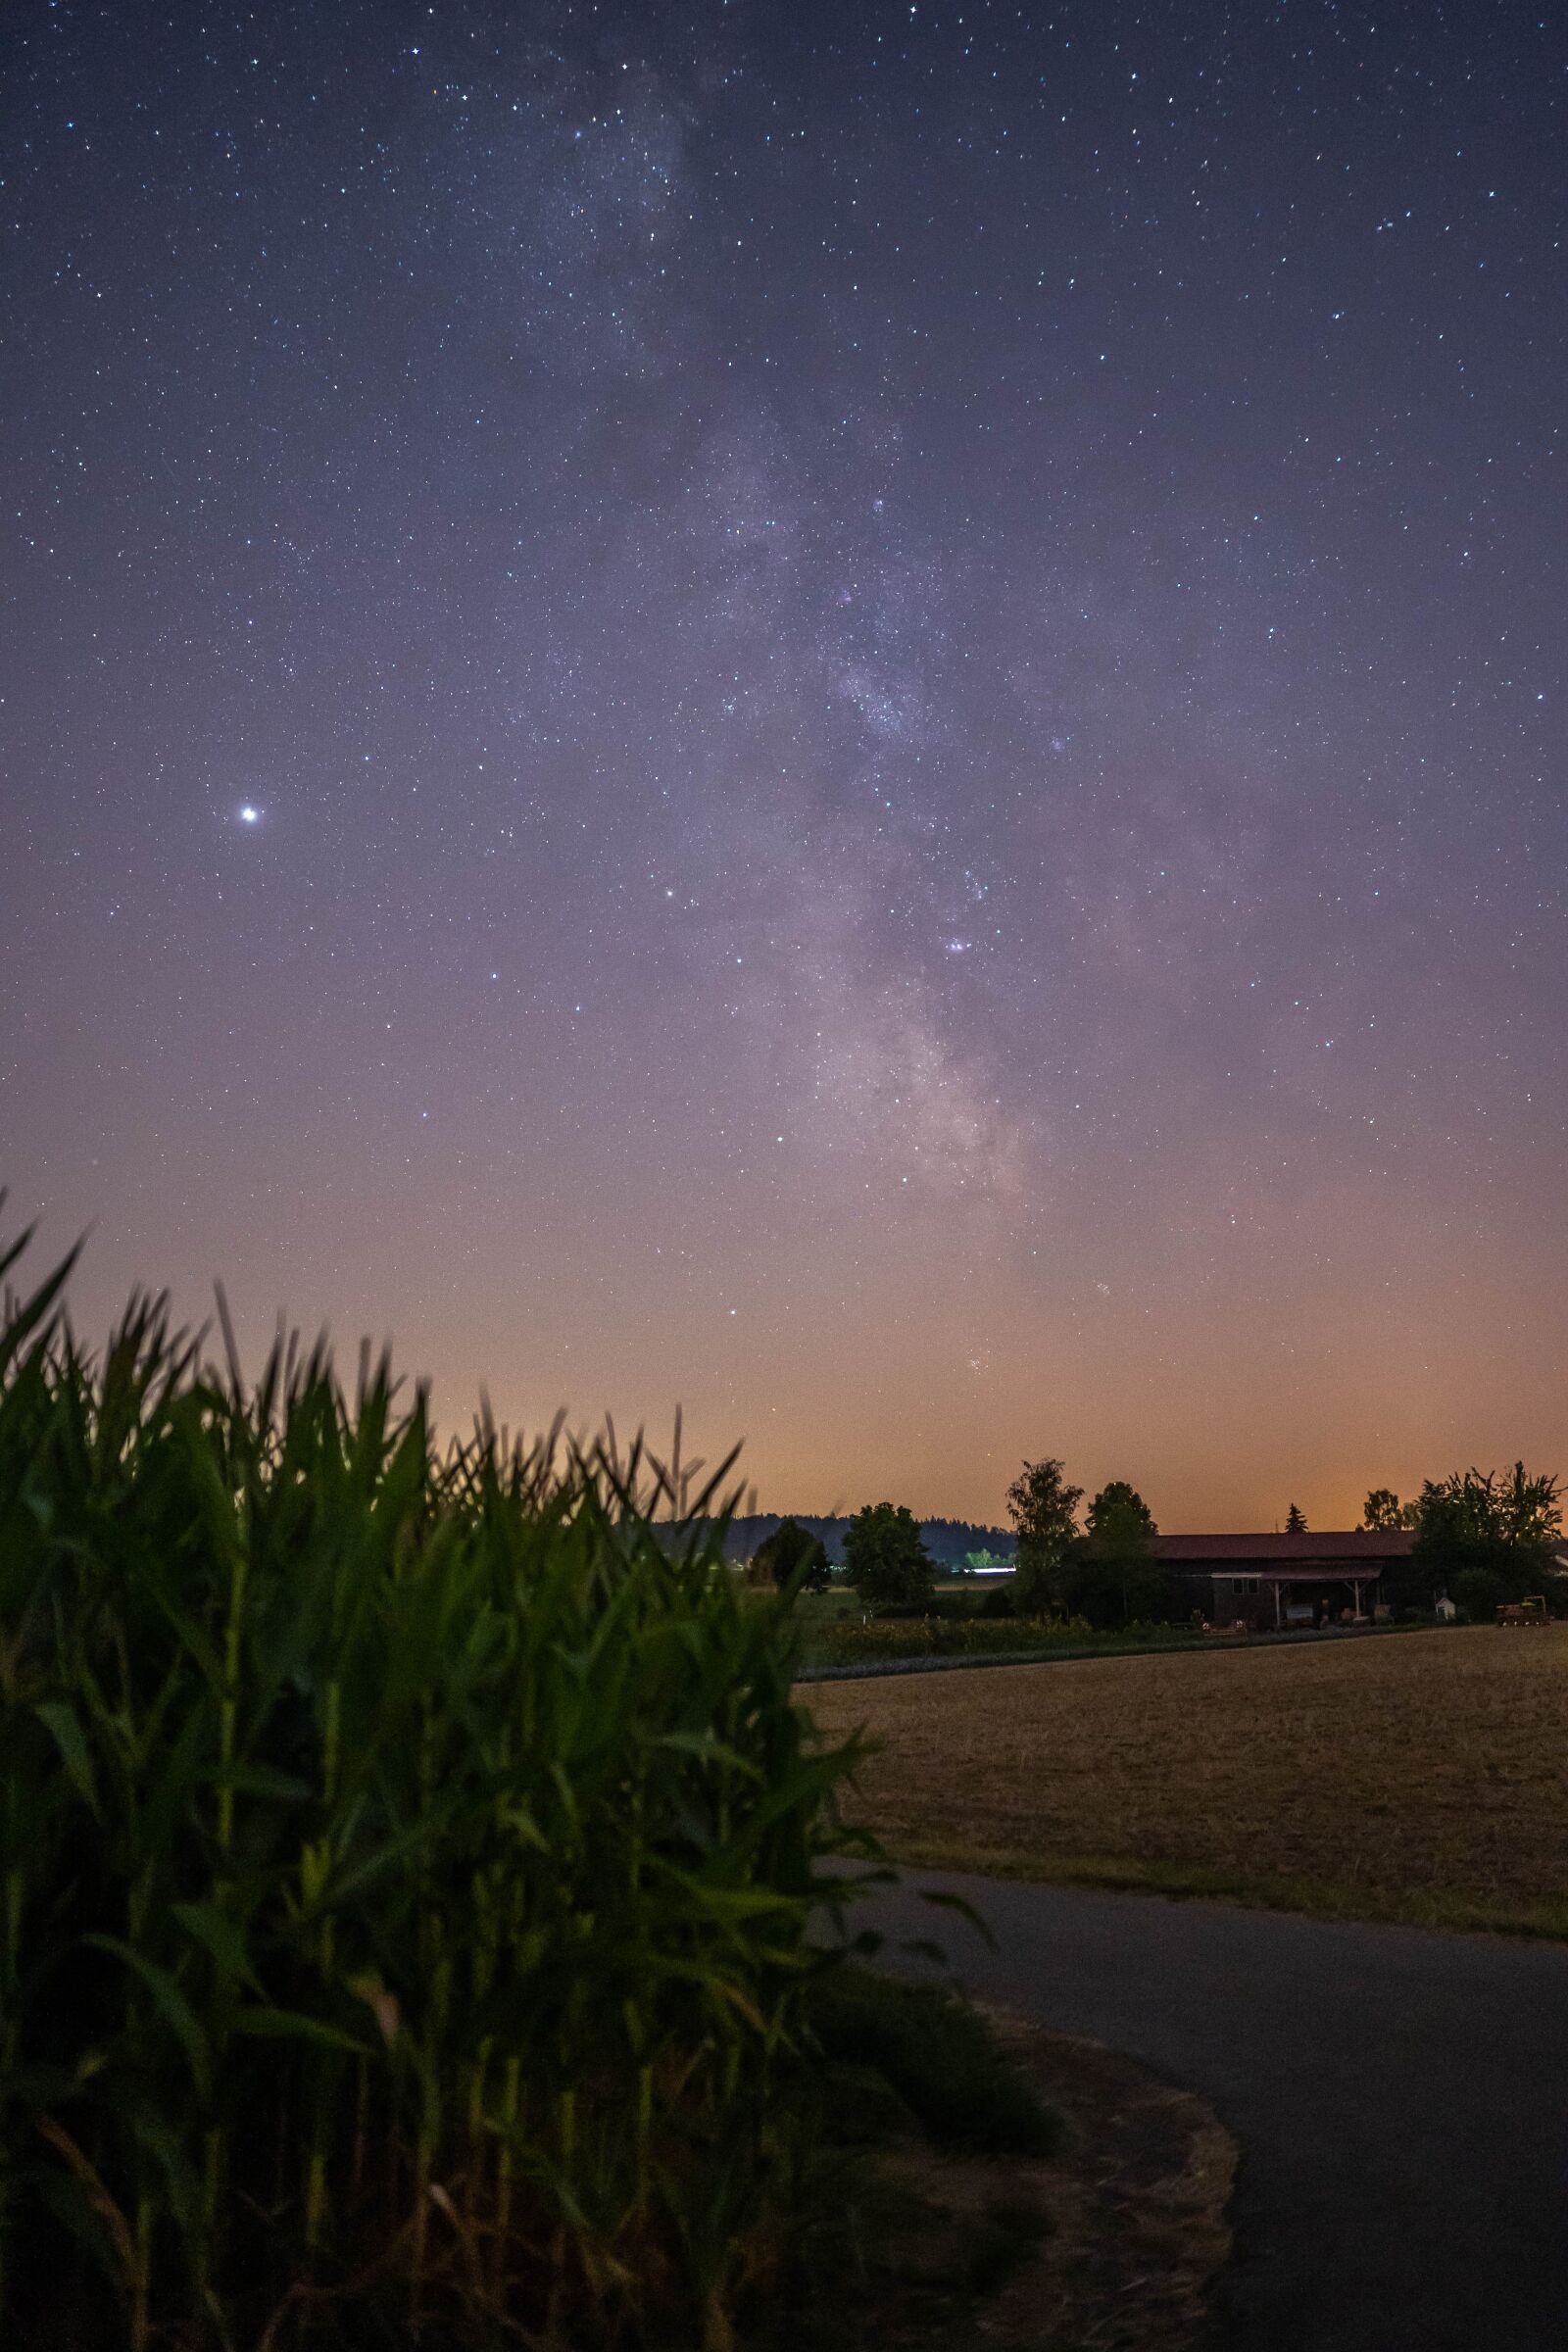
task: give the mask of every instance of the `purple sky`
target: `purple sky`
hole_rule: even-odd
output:
[[[1166,1527],[1353,1521],[1364,1490],[1506,1457],[1565,1469],[1567,1041],[1568,18],[1539,5],[820,5],[115,9],[17,0],[3,32],[5,433],[0,445],[0,1179],[53,1246],[94,1227],[75,1306],[93,1332],[140,1278],[198,1319],[220,1273],[252,1347],[276,1313],[392,1338],[457,1423],[485,1383],[507,1417],[687,1421],[710,1450],[741,1438],[763,1507],[816,1509],[881,1497],[991,1517],[1022,1454],[1061,1453],[1080,1482],[1132,1478]]]

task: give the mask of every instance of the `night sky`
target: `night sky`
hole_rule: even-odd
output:
[[[199,1321],[221,1275],[252,1352],[277,1314],[388,1336],[456,1427],[487,1384],[499,1416],[667,1423],[677,1398],[703,1450],[742,1439],[763,1508],[827,1509],[890,1495],[922,1510],[995,1516],[1020,1456],[1060,1453],[1083,1484],[1132,1478],[1166,1528],[1354,1522],[1365,1489],[1514,1457],[1564,1470],[1568,1325],[1568,13],[1542,0],[1011,5],[749,0],[682,7],[12,4],[0,31],[6,263],[0,277],[0,1180],[53,1247],[94,1229],[74,1303],[95,1335],[137,1278]]]

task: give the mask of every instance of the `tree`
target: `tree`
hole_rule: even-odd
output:
[[[1121,1556],[1131,1553],[1147,1556],[1149,1542],[1157,1532],[1153,1517],[1144,1499],[1127,1481],[1110,1481],[1092,1500],[1085,1520],[1088,1543],[1105,1556]]]
[[[1368,1493],[1363,1508],[1362,1525],[1367,1531],[1396,1530],[1404,1525],[1403,1512],[1404,1508],[1395,1491],[1378,1487]]]
[[[751,1569],[754,1581],[781,1588],[794,1582],[802,1590],[816,1591],[827,1590],[830,1574],[826,1552],[820,1538],[802,1528],[793,1518],[785,1518],[774,1532],[760,1544],[752,1557]]]
[[[848,1579],[868,1606],[917,1607],[929,1599],[933,1567],[916,1522],[907,1508],[885,1502],[863,1507],[850,1523],[843,1540]]]
[[[1026,1461],[1007,1491],[1006,1505],[1017,1535],[1016,1594],[1020,1608],[1063,1611],[1066,1605],[1065,1565],[1078,1534],[1076,1514],[1084,1490],[1066,1483],[1061,1461],[1050,1457],[1033,1463]]]
[[[1065,1598],[1070,1609],[1098,1628],[1112,1628],[1136,1622],[1174,1622],[1188,1614],[1188,1606],[1176,1578],[1153,1556],[1152,1540],[1157,1531],[1152,1512],[1137,1492],[1125,1481],[1111,1481],[1093,1498],[1086,1517],[1086,1534],[1070,1551],[1064,1566]]]
[[[1546,1474],[1530,1475],[1519,1460],[1508,1473],[1483,1473],[1474,1468],[1423,1486],[1411,1557],[1396,1586],[1398,1598],[1430,1607],[1442,1592],[1456,1592],[1462,1578],[1471,1606],[1490,1608],[1495,1601],[1516,1601],[1539,1590],[1551,1593],[1555,1549],[1562,1524],[1561,1492],[1558,1480]]]
[[[1298,1535],[1308,1532],[1308,1524],[1304,1514],[1297,1503],[1293,1501],[1288,1510],[1286,1521],[1286,1533]]]
[[[1460,1570],[1453,1578],[1450,1597],[1465,1617],[1475,1623],[1487,1623],[1494,1619],[1497,1607],[1510,1597],[1502,1579],[1490,1570],[1472,1567]]]

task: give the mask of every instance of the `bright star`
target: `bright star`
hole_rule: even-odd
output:
[[[261,813],[260,809],[253,805],[245,804],[238,810],[239,821],[247,825],[253,825],[259,822]]]

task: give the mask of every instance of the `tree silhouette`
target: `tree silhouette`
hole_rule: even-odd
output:
[[[1155,1558],[1152,1543],[1157,1531],[1148,1504],[1127,1481],[1109,1481],[1088,1505],[1085,1537],[1070,1549],[1066,1564],[1066,1596],[1071,1609],[1102,1629],[1138,1622],[1175,1622],[1187,1613],[1188,1602],[1177,1579]]]
[[[1496,1601],[1516,1601],[1539,1590],[1554,1595],[1551,1574],[1562,1523],[1561,1489],[1554,1476],[1528,1473],[1520,1461],[1507,1473],[1483,1473],[1474,1468],[1423,1486],[1414,1544],[1407,1574],[1400,1578],[1401,1595],[1427,1605],[1444,1590],[1466,1601],[1474,1614],[1487,1615]],[[1466,1592],[1459,1592],[1460,1579],[1468,1580]]]
[[[1066,1602],[1064,1571],[1069,1553],[1078,1536],[1076,1513],[1084,1490],[1066,1483],[1061,1460],[1050,1458],[1026,1463],[1007,1491],[1006,1507],[1017,1532],[1017,1594],[1021,1608],[1063,1608]]]
[[[753,1581],[782,1588],[798,1576],[803,1590],[822,1591],[828,1586],[830,1573],[825,1549],[819,1538],[799,1525],[793,1518],[785,1518],[771,1536],[760,1543],[751,1559]]]
[[[919,1526],[907,1508],[886,1502],[865,1506],[851,1522],[843,1541],[847,1576],[865,1603],[883,1606],[917,1606],[929,1597],[933,1566],[920,1535]]]

